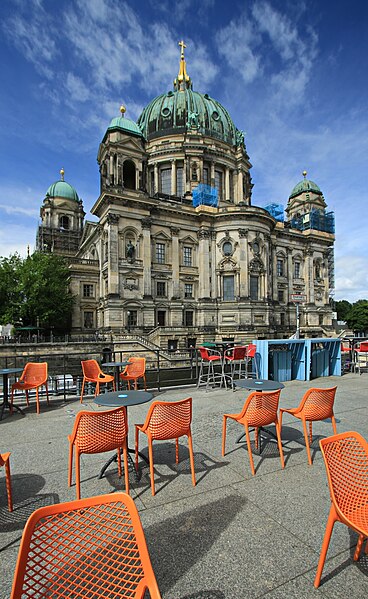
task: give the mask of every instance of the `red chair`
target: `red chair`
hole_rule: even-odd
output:
[[[146,359],[141,357],[133,357],[129,359],[129,363],[126,367],[124,371],[120,375],[120,379],[127,382],[129,391],[130,389],[130,382],[134,380],[134,389],[137,390],[138,386],[138,379],[143,377],[144,388],[147,392],[145,369],[146,371]]]
[[[11,484],[10,461],[10,453],[3,453],[5,454],[0,454],[0,467],[5,466],[6,486],[8,501],[8,506],[9,512],[13,512],[12,491]]]
[[[210,384],[216,385],[216,382],[220,381],[220,386],[224,383],[226,387],[226,380],[224,375],[223,362],[223,358],[220,351],[200,346],[198,349],[201,357],[199,375],[197,385],[197,389],[202,384],[206,384],[206,392]],[[221,365],[221,373],[215,373],[214,367],[215,363]]]
[[[115,380],[113,375],[108,375],[103,372],[100,367],[97,361],[93,359],[89,360],[81,361],[83,373],[83,379],[80,400],[81,404],[83,402],[83,398],[85,386],[85,382],[91,382],[96,384],[95,391],[95,398],[100,392],[100,385],[102,384],[113,383],[113,388],[115,392]]]
[[[247,346],[236,346],[225,351],[224,356],[224,373],[226,378],[230,378],[231,385],[234,389],[234,378],[237,371],[238,377],[240,379],[242,375],[242,366],[246,367],[246,362]],[[226,364],[230,365],[230,376],[225,373]],[[247,378],[247,371],[245,370],[244,374],[244,378]]]
[[[314,586],[318,589],[333,529],[335,522],[341,522],[356,532],[359,536],[353,560],[357,562],[364,540],[368,535],[368,443],[358,432],[345,432],[319,441],[326,468],[331,500],[331,505],[320,555]],[[365,553],[368,553],[368,540]]]
[[[246,357],[246,363],[245,370],[246,368],[247,378],[248,376],[249,366],[247,365],[251,364],[251,373],[250,371],[251,377],[255,373],[255,378],[259,379],[259,371],[257,361],[257,354],[256,349],[257,349],[255,344],[250,344],[247,346]]]
[[[179,437],[184,436],[188,436],[188,444],[193,486],[196,486],[191,430],[192,408],[192,397],[187,399],[175,402],[156,401],[152,403],[149,410],[144,424],[135,424],[135,459],[136,471],[138,467],[139,432],[146,434],[148,438],[149,460],[152,495],[155,495],[154,476],[153,449],[153,440],[166,440],[175,439],[176,445],[176,463],[179,463]]]
[[[282,421],[283,413],[287,413],[301,420],[303,424],[303,429],[305,441],[308,460],[309,465],[312,465],[312,461],[311,456],[309,442],[312,443],[312,422],[331,418],[334,433],[337,434],[336,423],[333,410],[335,396],[337,387],[325,389],[311,388],[305,393],[298,407],[290,409],[280,408],[280,426],[282,426]],[[307,423],[309,421],[309,440],[308,442]]]
[[[147,590],[151,599],[162,599],[152,567],[139,514],[132,498],[125,493],[119,492],[39,508],[29,517],[22,535],[10,599],[30,599],[51,597],[55,599],[80,599],[127,598],[142,599],[147,596]]]
[[[231,419],[244,426],[249,457],[252,475],[255,475],[255,471],[250,439],[249,427],[254,427],[255,431],[255,444],[258,449],[258,429],[271,424],[275,424],[277,440],[280,456],[281,465],[284,469],[284,460],[281,439],[281,425],[279,422],[277,414],[280,394],[280,390],[268,392],[252,392],[246,400],[241,412],[237,414],[224,414],[223,419],[222,456],[225,456],[226,430],[227,420]]]
[[[39,397],[39,389],[41,386],[45,386],[47,403],[49,406],[48,383],[48,366],[46,362],[40,363],[34,363],[28,362],[25,366],[21,376],[18,381],[12,384],[10,413],[13,413],[14,390],[21,390],[25,392],[27,406],[29,406],[29,402],[28,391],[34,389],[36,392],[36,398],[37,414],[40,414]]]
[[[72,481],[73,448],[75,448],[76,489],[77,499],[80,499],[80,454],[88,454],[102,453],[108,451],[117,450],[118,468],[119,477],[122,475],[121,458],[121,450],[123,450],[124,462],[124,471],[126,492],[129,493],[129,482],[128,463],[127,440],[128,431],[126,407],[120,407],[116,409],[99,412],[82,411],[77,414],[74,424],[72,434],[68,436],[69,444],[69,461],[68,484],[70,488]]]

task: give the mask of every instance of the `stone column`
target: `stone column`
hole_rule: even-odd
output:
[[[209,245],[210,233],[209,229],[201,228],[197,233],[199,241],[199,258],[198,262],[199,266],[199,299],[206,298],[210,297],[210,288],[209,281],[210,277],[209,262]]]
[[[238,172],[238,187],[237,185],[238,191],[238,202],[241,202],[243,199],[243,173],[241,169],[239,169]]]
[[[172,161],[171,159],[171,195],[176,195],[177,188],[176,187],[176,162],[174,158]]]
[[[159,182],[158,169],[158,165],[156,161],[154,164],[154,193],[158,193],[159,189]]]
[[[314,283],[313,260],[313,252],[311,249],[307,249],[304,255],[305,263],[306,276],[305,277],[305,285],[306,299],[307,303],[315,303],[314,288]]]
[[[143,293],[144,297],[152,297],[152,293],[151,268],[151,231],[150,231],[152,222],[151,218],[147,217],[142,219],[141,223],[142,227],[143,241]]]
[[[210,185],[213,187],[215,187],[215,165],[214,161],[211,161],[211,163],[210,168],[211,166],[210,173]]]
[[[225,200],[228,201],[230,200],[230,172],[229,167],[226,167],[225,172]]]
[[[187,161],[184,157],[183,168],[183,193],[185,194],[187,190],[187,183],[188,179],[187,174]]]
[[[289,295],[288,300],[290,303],[290,297],[293,292],[294,287],[293,284],[293,273],[292,254],[292,250],[288,248],[287,251],[287,270],[288,290],[288,295]]]
[[[108,231],[108,293],[116,295],[119,293],[119,282],[118,259],[119,252],[118,241],[118,231],[119,215],[117,214],[111,213],[107,215]]]
[[[179,242],[179,235],[180,229],[176,227],[171,227],[172,243],[172,298],[178,298],[180,297],[179,266],[180,251]]]
[[[249,280],[248,271],[249,267],[248,254],[248,230],[244,229],[239,229],[240,251],[240,297],[243,299],[248,298],[249,294]]]
[[[271,248],[272,256],[272,287],[273,285],[272,294],[272,298],[274,301],[278,301],[278,287],[277,280],[278,282],[277,269],[277,258],[278,260],[276,249],[273,245]]]

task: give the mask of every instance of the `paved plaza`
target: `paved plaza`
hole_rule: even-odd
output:
[[[254,455],[256,475],[252,477],[246,446],[236,443],[242,427],[230,421],[228,427],[226,455],[221,457],[222,413],[240,411],[248,392],[217,389],[206,391],[192,387],[154,392],[154,397],[161,400],[193,399],[193,417],[192,428],[197,486],[192,486],[186,437],[180,440],[180,463],[175,465],[175,443],[159,442],[154,443],[156,497],[151,496],[148,466],[141,460],[141,476],[138,483],[130,472],[131,494],[139,510],[154,570],[163,599],[239,599],[264,597],[268,599],[292,598],[309,599],[313,597],[351,599],[366,596],[368,589],[368,555],[363,554],[358,563],[352,561],[357,535],[341,524],[335,525],[320,588],[315,591],[313,583],[330,505],[325,469],[318,442],[320,437],[332,435],[331,421],[314,423],[313,466],[308,465],[301,423],[289,415],[284,415],[282,434],[286,469],[281,469],[277,445],[271,442],[265,444],[261,457]],[[11,460],[14,512],[10,514],[7,509],[4,470],[0,479],[0,598],[9,597],[22,530],[29,515],[38,507],[76,499],[75,488],[67,485],[68,451],[67,435],[71,432],[76,414],[83,409],[100,410],[89,396],[83,404],[75,397],[65,400],[51,396],[49,408],[41,398],[41,413],[37,416],[34,403],[25,410],[26,416],[6,414],[0,424],[2,452],[11,451]],[[354,430],[368,438],[368,376],[348,373],[342,377],[319,378],[313,381],[289,381],[281,392],[280,407],[296,407],[307,388],[337,386],[335,405],[338,432]],[[124,490],[124,477],[118,478],[116,462],[112,464],[101,480],[97,474],[110,454],[81,456],[81,495],[85,497]],[[143,423],[150,404],[129,407],[129,446],[134,448],[134,423]],[[147,455],[147,439],[140,435],[140,449]]]

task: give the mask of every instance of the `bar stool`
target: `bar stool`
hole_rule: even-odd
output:
[[[247,346],[237,346],[224,351],[224,375],[225,379],[230,378],[231,387],[234,388],[234,379],[237,372],[239,378],[247,378],[246,357],[247,350]],[[230,374],[225,373],[226,364],[230,364]]]
[[[216,381],[220,381],[220,387],[224,381],[226,387],[226,381],[224,373],[223,363],[223,359],[220,351],[203,347],[197,347],[201,358],[199,375],[198,379],[197,388],[202,384],[206,384],[206,392],[210,384],[216,385]],[[220,364],[221,368],[221,373],[215,373],[214,364]]]
[[[250,374],[252,378],[253,373],[255,373],[255,378],[259,378],[259,371],[257,361],[256,349],[256,345],[254,344],[249,344],[247,347],[245,359],[246,367],[245,365],[246,373],[246,377],[244,378],[248,378],[249,371],[248,365],[250,362],[251,366],[251,370]]]

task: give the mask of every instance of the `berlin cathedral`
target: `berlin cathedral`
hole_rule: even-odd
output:
[[[99,221],[85,220],[83,205],[76,190],[64,180],[63,169],[60,180],[49,186],[41,208],[41,220],[37,235],[37,250],[64,255],[69,262],[71,292],[75,297],[72,334],[99,332],[119,336],[128,334],[143,337],[162,348],[182,349],[207,341],[247,342],[255,339],[291,337],[297,329],[303,337],[333,336],[331,299],[334,285],[334,214],[328,211],[322,191],[304,172],[302,180],[292,189],[285,208],[277,203],[262,208],[252,204],[251,165],[242,131],[237,129],[226,109],[208,94],[194,91],[186,66],[184,43],[180,42],[181,50],[179,70],[172,89],[152,99],[136,122],[124,117],[125,107],[120,107],[120,116],[112,119],[99,146],[100,194],[90,211]]]

